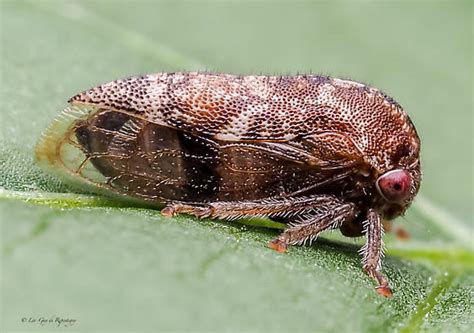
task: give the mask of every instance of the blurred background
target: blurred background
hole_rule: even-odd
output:
[[[0,218],[2,225],[2,329],[32,331],[59,328],[21,320],[25,318],[71,318],[77,321],[66,330],[282,331],[290,329],[302,331],[466,331],[473,323],[473,200],[472,2],[468,1],[54,1],[24,1],[2,0],[0,10],[0,101]],[[389,301],[376,295],[372,281],[361,272],[356,241],[344,239],[336,232],[309,248],[294,248],[285,256],[267,250],[265,244],[277,231],[181,217],[173,221],[162,219],[156,211],[124,205],[84,195],[42,172],[33,161],[33,148],[39,136],[72,95],[101,83],[136,74],[188,70],[205,70],[244,74],[281,74],[314,73],[361,81],[379,88],[397,100],[411,116],[422,140],[423,181],[419,197],[405,218],[399,221],[413,236],[405,243],[388,236],[385,269],[397,294]]]

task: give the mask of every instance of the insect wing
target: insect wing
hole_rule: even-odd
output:
[[[262,140],[251,142],[232,142],[215,140],[152,122],[135,114],[96,107],[73,104],[64,111],[44,134],[37,148],[37,159],[64,178],[90,185],[91,189],[99,189],[152,202],[160,202],[172,200],[201,202],[221,200],[249,200],[288,195],[306,188],[315,188],[340,174],[347,174],[348,167],[334,167],[305,152],[302,147],[290,142],[266,142]]]

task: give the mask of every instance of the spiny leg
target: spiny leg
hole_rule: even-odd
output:
[[[286,198],[276,198],[259,201],[253,201],[215,202],[203,204],[195,204],[175,202],[170,203],[160,212],[164,215],[170,217],[182,213],[196,216],[200,218],[206,217],[232,220],[233,219],[256,216],[281,217],[290,217],[321,210],[328,206],[334,206],[335,202],[342,204],[342,202],[333,196],[327,195],[316,195],[312,196],[294,198],[290,197]]]
[[[335,200],[330,203],[318,208],[318,210],[307,216],[299,222],[291,223],[289,228],[288,228],[276,238],[269,243],[269,247],[279,252],[285,252],[289,244],[290,245],[304,245],[308,240],[310,244],[315,240],[322,231],[331,229],[335,229],[341,226],[347,220],[355,218],[357,211],[355,207],[352,203],[343,203],[339,200]]]
[[[383,233],[383,229],[380,214],[371,208],[367,213],[366,228],[366,243],[361,250],[363,254],[363,267],[369,276],[376,280],[379,284],[376,288],[378,293],[386,297],[391,297],[392,293],[387,280],[384,275],[380,272],[381,268],[381,261],[383,254],[383,243],[382,239]]]

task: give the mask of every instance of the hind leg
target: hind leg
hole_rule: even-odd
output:
[[[180,213],[189,214],[202,218],[206,217],[232,220],[238,218],[256,216],[281,217],[288,218],[299,216],[299,221],[290,223],[288,228],[274,240],[269,243],[269,247],[279,252],[283,252],[287,250],[288,245],[302,244],[307,241],[311,242],[324,230],[337,228],[341,226],[343,222],[356,218],[357,210],[352,203],[345,203],[333,196],[327,195],[317,195],[313,196],[294,198],[281,198],[266,200],[259,202],[219,202],[204,204],[170,203],[161,211],[164,216],[173,216]]]
[[[254,216],[267,217],[284,217],[284,218],[313,213],[317,211],[330,209],[329,207],[339,206],[344,203],[333,196],[327,195],[314,195],[314,196],[291,198],[277,198],[258,201],[215,202],[202,204],[194,203],[171,202],[160,212],[165,216],[171,217],[182,213],[196,216],[200,218],[216,218],[229,220]]]

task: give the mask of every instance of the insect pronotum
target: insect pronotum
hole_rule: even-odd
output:
[[[357,82],[315,75],[279,76],[242,76],[201,72],[161,73],[132,77],[107,83],[78,94],[69,100],[69,105],[45,132],[37,146],[36,155],[39,162],[65,177],[83,182],[113,193],[136,198],[148,202],[166,204],[161,214],[168,216],[183,213],[203,218],[233,219],[256,216],[267,216],[287,223],[287,228],[269,244],[270,248],[283,253],[289,245],[311,243],[322,231],[339,228],[344,235],[351,237],[366,235],[366,243],[362,250],[364,270],[378,283],[377,291],[386,297],[392,294],[388,281],[381,272],[383,220],[389,220],[404,213],[418,191],[420,183],[420,140],[412,123],[399,104],[379,90]]]

